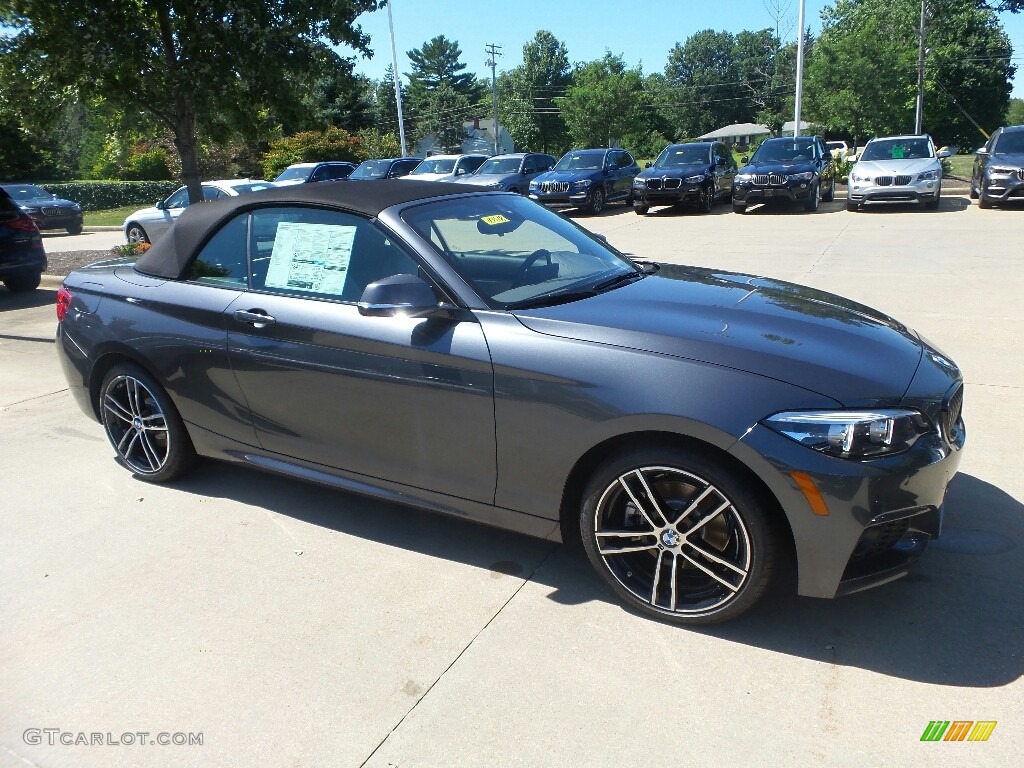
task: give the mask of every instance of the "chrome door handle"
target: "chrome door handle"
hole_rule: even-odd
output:
[[[265,327],[276,323],[276,319],[268,314],[261,310],[236,310],[234,313],[235,320],[252,325],[257,328]]]

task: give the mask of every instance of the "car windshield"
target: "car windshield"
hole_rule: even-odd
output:
[[[514,309],[573,301],[612,287],[609,283],[629,280],[645,273],[601,241],[562,216],[524,198],[513,196],[473,196],[420,205],[403,211],[402,218],[430,243],[492,309]]]
[[[595,170],[603,168],[604,162],[604,152],[570,152],[563,156],[554,167],[556,171],[579,170]]]
[[[374,179],[386,177],[393,163],[389,160],[368,160],[361,163],[351,174],[349,178],[356,179]]]
[[[933,158],[934,154],[930,140],[926,138],[903,138],[899,139],[879,139],[870,141],[859,158],[863,161],[877,161]]]
[[[668,168],[709,162],[710,151],[708,147],[699,145],[672,145],[662,151],[653,165],[654,168]]]
[[[780,140],[764,141],[751,158],[751,163],[764,162],[779,162],[788,163],[804,161],[809,161],[814,158],[814,140],[802,139]]]
[[[44,198],[49,199],[53,196],[41,188],[33,185],[5,185],[4,188],[13,199],[25,201],[35,199]]]
[[[423,160],[409,175],[428,174],[448,174],[453,172],[456,164],[456,159],[452,158],[440,159],[428,159]]]
[[[272,182],[253,182],[231,185],[228,187],[239,195],[259,191],[272,188],[275,186]]]
[[[475,173],[479,175],[498,174],[507,174],[518,173],[522,162],[522,158],[514,157],[508,157],[506,158],[491,158],[482,164]]]
[[[1024,131],[1020,131],[1006,132],[1004,131],[997,140],[994,151],[1003,154],[1024,154]]]
[[[279,176],[275,178],[275,181],[302,180],[305,181],[309,176],[313,169],[310,165],[306,167],[290,167],[283,171]]]

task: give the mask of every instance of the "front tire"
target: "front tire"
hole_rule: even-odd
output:
[[[126,234],[128,243],[133,245],[137,243],[151,243],[145,231],[142,226],[136,223],[132,223],[128,228]]]
[[[650,206],[645,204],[634,204],[633,211],[638,215],[646,215],[649,211]]]
[[[605,197],[604,192],[600,187],[592,191],[587,209],[592,214],[597,215],[604,209],[605,201]]]
[[[41,279],[41,273],[35,272],[33,273],[25,273],[9,276],[3,280],[5,286],[12,292],[26,292],[34,290],[40,285]]]
[[[813,212],[817,211],[821,200],[821,194],[820,183],[815,184],[813,192],[804,203],[804,209],[808,212]]]
[[[745,203],[739,203],[734,200],[732,203],[732,212],[736,214],[742,214],[746,213],[747,207]]]
[[[979,199],[979,194],[978,189],[972,182],[970,186],[969,195],[970,199],[975,200]]]
[[[713,208],[715,200],[715,193],[713,187],[706,187],[702,189],[699,204],[699,209],[701,213],[710,213]]]
[[[992,207],[992,203],[986,196],[983,188],[979,188],[978,202],[979,208],[984,209],[988,209]]]
[[[596,471],[587,486],[579,517],[580,531],[587,556],[603,580],[622,601],[638,611],[679,624],[709,624],[734,619],[754,606],[771,583],[781,549],[780,538],[765,504],[740,476],[707,456],[681,448],[669,447],[658,449],[640,449],[609,460]]]
[[[101,420],[108,438],[118,455],[119,461],[139,478],[148,482],[163,483],[179,477],[190,469],[196,458],[195,450],[178,412],[163,388],[147,373],[135,364],[125,363],[114,366],[105,376],[100,388],[99,398]]]
[[[69,235],[78,235],[82,234],[83,230],[83,226],[80,224],[65,228]]]
[[[833,202],[835,195],[835,183],[834,178],[829,187],[827,195],[822,196],[822,202]]]

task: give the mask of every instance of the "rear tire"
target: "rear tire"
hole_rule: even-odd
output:
[[[186,473],[196,461],[196,453],[182,420],[171,399],[155,379],[136,364],[123,363],[113,367],[104,377],[99,394],[99,407],[102,423],[108,439],[118,455],[119,462],[135,474],[138,479],[154,483],[168,482]]]
[[[642,448],[605,461],[595,472],[585,490],[579,514],[579,529],[588,557],[602,579],[625,604],[648,615],[683,625],[711,624],[734,619],[751,608],[759,600],[772,581],[782,549],[781,536],[767,506],[741,476],[706,455],[678,447]]]
[[[13,275],[8,277],[3,280],[5,286],[12,292],[26,292],[34,290],[38,287],[41,281],[41,273],[21,273],[23,274]]]

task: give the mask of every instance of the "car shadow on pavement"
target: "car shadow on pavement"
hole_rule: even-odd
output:
[[[995,486],[969,475],[959,474],[950,486],[943,537],[932,545],[908,577],[893,584],[831,601],[794,596],[794,583],[782,584],[748,615],[728,624],[677,630],[703,634],[779,653],[926,683],[968,687],[992,687],[1010,684],[1024,674],[1024,656],[1020,649],[1020,616],[1024,614],[1024,599],[1015,578],[1022,570],[1022,550],[1015,545],[1024,538],[1024,505]],[[598,601],[620,605],[597,577],[579,546],[561,546],[453,517],[425,512],[220,462],[206,461],[186,479],[173,484],[178,490],[207,497],[227,498],[348,535],[516,577],[526,578],[552,588],[550,599],[566,605]],[[637,613],[635,621],[654,620]]]
[[[802,203],[794,203],[790,201],[764,202],[749,205],[743,215],[749,216],[766,215],[785,215],[808,216],[845,212],[845,200],[836,200],[828,202],[822,201],[816,211],[806,211]]]
[[[730,203],[727,199],[725,202],[717,202],[711,211],[706,212],[700,211],[695,205],[678,205],[670,206],[652,207],[645,216],[648,218],[667,218],[679,216],[692,216],[701,217],[727,215],[731,215],[732,211]]]
[[[55,305],[57,292],[55,290],[39,288],[35,290],[22,292],[14,292],[0,285],[0,312],[37,307],[48,305]]]
[[[966,196],[942,194],[938,208],[933,211],[927,211],[917,204],[913,203],[889,204],[882,205],[878,204],[861,207],[857,213],[874,215],[879,214],[894,214],[918,212],[922,213],[947,212],[956,212],[966,210],[972,206],[971,200]]]

